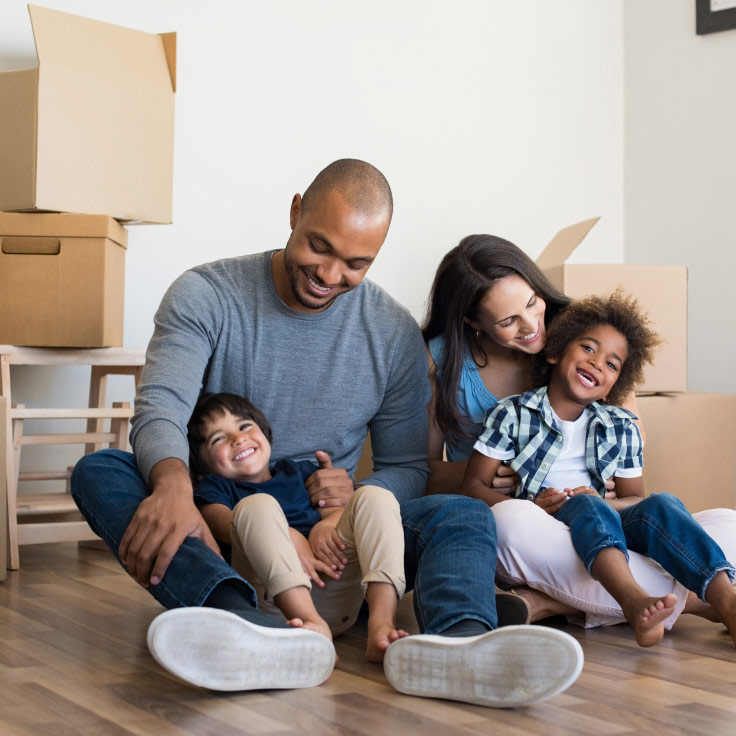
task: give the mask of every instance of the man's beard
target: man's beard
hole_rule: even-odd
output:
[[[284,252],[284,264],[292,294],[299,304],[310,310],[322,310],[328,307],[332,304],[339,294],[335,294],[332,298],[325,302],[317,301],[317,297],[312,297],[302,294],[299,289],[300,267],[293,263],[289,257],[287,247]]]

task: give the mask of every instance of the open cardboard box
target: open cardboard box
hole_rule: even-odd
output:
[[[640,415],[646,434],[643,477],[646,493],[669,491],[682,499],[689,511],[693,512],[716,507],[736,508],[736,395],[692,392],[667,395],[640,396],[637,400]]]
[[[121,346],[123,341],[125,251],[127,244],[127,230],[113,218],[97,215],[0,213],[0,344],[55,347],[100,347]]]
[[[29,6],[39,65],[35,68],[0,73],[0,211],[38,210],[107,215],[121,220],[160,223],[171,223],[172,202],[176,34],[151,34],[39,7]]]
[[[561,229],[535,261],[554,286],[573,299],[592,294],[606,296],[620,286],[628,293],[636,297],[649,315],[654,327],[664,342],[655,354],[655,365],[645,367],[645,381],[636,390],[643,393],[687,391],[687,270],[686,266],[666,265],[613,264],[568,264],[567,260],[599,219],[598,217]]]

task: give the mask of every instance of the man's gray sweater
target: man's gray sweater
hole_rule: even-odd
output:
[[[351,291],[338,296],[331,306],[322,312],[298,313],[281,302],[274,285],[270,266],[272,251],[209,263],[187,271],[169,288],[158,310],[136,402],[131,440],[141,474],[147,480],[154,464],[169,457],[189,461],[185,427],[201,390],[242,394],[263,411],[273,427],[272,462],[283,458],[314,461],[315,450],[328,451],[335,467],[343,467],[352,476],[370,427],[374,473],[362,482],[389,488],[401,501],[422,495],[427,478],[427,405],[430,395],[425,347],[418,326],[409,313],[375,284],[367,280]]]

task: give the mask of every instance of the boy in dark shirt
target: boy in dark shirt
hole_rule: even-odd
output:
[[[217,540],[232,545],[232,566],[253,584],[264,599],[271,599],[291,625],[311,629],[330,638],[352,626],[365,596],[369,606],[367,658],[380,663],[389,644],[408,633],[395,627],[396,607],[405,587],[403,568],[403,533],[398,504],[391,492],[373,485],[359,488],[345,508],[312,509],[304,481],[319,468],[314,463],[283,460],[269,467],[272,433],[266,417],[245,399],[232,393],[204,394],[198,402],[188,425],[192,472],[200,478],[195,491],[195,501]],[[326,453],[316,452],[320,465],[330,463]],[[330,578],[325,584],[320,573]]]

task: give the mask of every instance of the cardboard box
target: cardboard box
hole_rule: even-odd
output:
[[[123,338],[124,277],[127,231],[110,217],[63,214],[34,214],[0,213],[0,343],[29,346],[66,347],[98,347],[121,346]]]
[[[32,69],[0,73],[0,211],[40,210],[108,215],[125,221],[171,223],[176,34],[150,34],[39,7],[29,6],[39,64]]]
[[[628,293],[636,297],[649,315],[654,327],[664,342],[656,352],[654,365],[645,367],[645,382],[635,390],[639,392],[678,392],[687,390],[687,267],[674,265],[603,264],[567,264],[567,260],[599,218],[595,218],[561,230],[546,247],[536,262],[555,287],[570,297],[575,298],[593,294],[606,296],[620,286]]]
[[[669,395],[639,396],[637,400],[646,438],[644,450],[644,483],[646,492],[669,491],[680,497],[691,512],[718,507],[736,508],[736,394],[724,394],[689,392]]]

